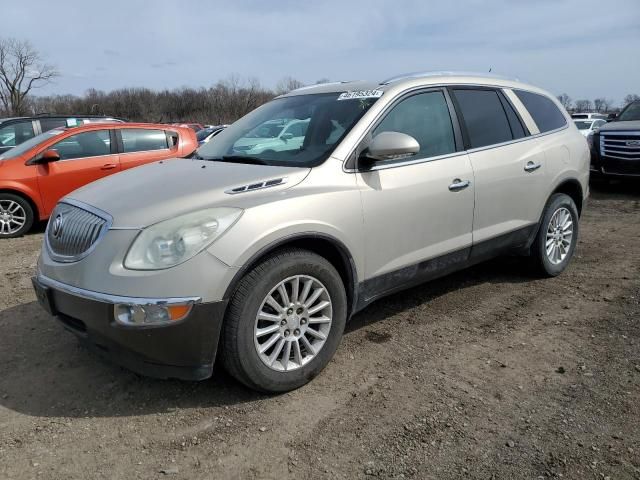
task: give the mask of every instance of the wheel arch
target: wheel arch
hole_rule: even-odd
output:
[[[582,187],[580,183],[577,179],[571,178],[563,181],[553,190],[549,196],[549,198],[553,195],[559,193],[563,193],[569,196],[573,200],[576,205],[578,211],[578,215],[581,216],[583,205],[583,191]]]
[[[343,282],[347,296],[348,306],[347,319],[353,314],[357,303],[358,281],[355,263],[351,254],[346,246],[339,240],[327,234],[314,232],[307,232],[286,236],[271,243],[256,252],[236,273],[225,291],[224,299],[229,299],[243,276],[264,258],[280,250],[288,248],[301,248],[315,253],[329,261],[339,273]]]
[[[31,196],[23,191],[16,189],[4,187],[0,187],[0,194],[11,194],[19,197],[27,201],[33,210],[34,221],[40,220],[40,210],[37,204]]]

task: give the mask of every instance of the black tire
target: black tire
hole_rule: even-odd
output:
[[[225,317],[221,341],[223,365],[230,374],[248,387],[259,391],[272,393],[289,391],[298,388],[307,383],[320,373],[332,358],[339,345],[345,326],[347,311],[347,299],[344,286],[340,276],[334,267],[324,258],[312,252],[298,248],[279,251],[265,258],[243,277],[233,294]],[[332,322],[324,344],[317,354],[305,364],[289,371],[277,371],[272,369],[261,360],[254,341],[254,329],[256,325],[256,316],[269,292],[282,281],[297,275],[305,275],[313,277],[321,282],[328,293],[331,302]]]
[[[22,236],[30,230],[33,225],[34,219],[34,212],[29,202],[22,197],[21,196],[9,193],[0,193],[0,217],[5,213],[1,209],[3,205],[9,204],[13,205],[17,204],[22,211],[23,212],[8,212],[14,215],[17,213],[21,213],[20,217],[24,217],[24,222],[18,230],[8,233],[8,228],[15,224],[11,223],[7,228],[0,219],[0,239],[7,238],[13,238]]]
[[[574,254],[578,238],[579,228],[579,217],[577,208],[572,198],[565,194],[558,193],[551,196],[547,203],[536,237],[531,250],[531,256],[534,267],[541,275],[550,277],[557,276],[565,270]],[[546,248],[547,238],[547,234],[550,222],[556,212],[562,208],[566,209],[571,216],[573,232],[568,250],[565,257],[558,263],[552,262],[547,254]]]

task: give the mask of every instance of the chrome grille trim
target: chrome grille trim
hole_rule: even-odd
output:
[[[624,132],[600,132],[600,156],[622,160],[640,161],[640,132]],[[632,145],[627,145],[627,142],[632,142]]]
[[[59,202],[52,213],[45,232],[45,243],[49,254],[53,260],[64,263],[76,262],[89,255],[110,228],[113,220],[109,214],[84,203],[70,199]],[[58,224],[62,229],[61,234],[55,235],[57,220],[62,212],[62,225]]]

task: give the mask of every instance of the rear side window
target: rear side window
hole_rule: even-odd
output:
[[[50,147],[57,151],[60,156],[61,160],[66,160],[107,155],[111,155],[110,140],[110,135],[109,130],[100,130],[81,133],[67,137]]]
[[[123,145],[123,152],[126,153],[148,151],[167,149],[168,148],[167,137],[163,130],[139,129],[120,129]]]
[[[13,123],[4,127],[0,126],[0,147],[13,147],[22,143],[34,137],[34,132],[32,122],[28,121],[29,122],[23,122]]]
[[[546,132],[560,128],[566,125],[566,120],[564,116],[553,101],[545,96],[522,90],[513,90],[528,111],[538,127],[541,133]]]
[[[514,138],[505,110],[497,92],[492,90],[454,89],[453,92],[459,106],[468,137],[470,148],[477,148],[509,141]]]
[[[411,136],[416,139],[420,146],[420,150],[416,157],[424,158],[448,154],[456,151],[453,128],[449,111],[444,94],[439,92],[429,92],[413,95],[397,104],[374,130],[373,136],[386,131],[400,132]]]

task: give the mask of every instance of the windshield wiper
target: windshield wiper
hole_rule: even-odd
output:
[[[268,165],[269,163],[259,158],[251,156],[235,155],[226,155],[219,158],[212,158],[207,160],[226,162],[233,163],[242,163],[260,165]]]

